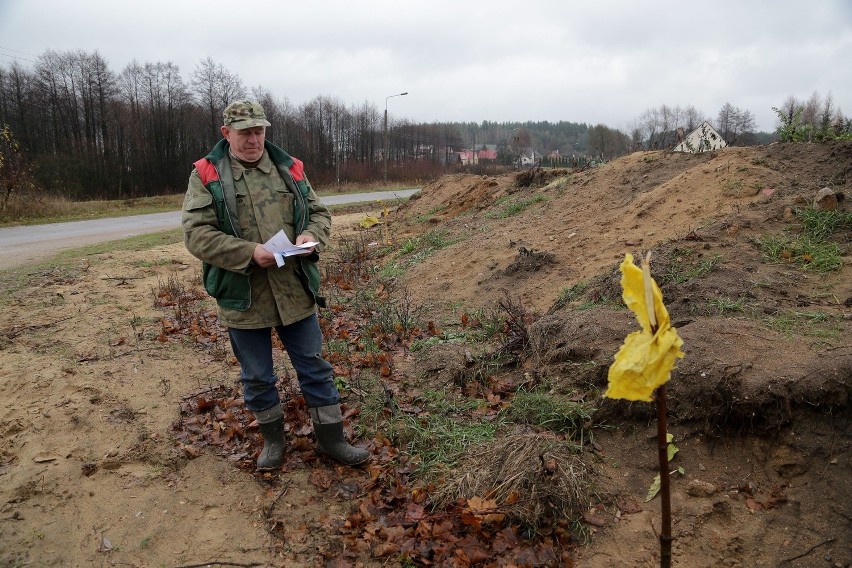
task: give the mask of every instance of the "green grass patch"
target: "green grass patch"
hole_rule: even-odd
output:
[[[410,455],[416,457],[419,464],[416,474],[430,478],[440,471],[446,471],[454,466],[468,447],[486,442],[493,439],[499,425],[499,421],[463,420],[456,417],[439,414],[426,414],[419,416],[404,416],[396,425],[396,442]]]
[[[766,320],[769,328],[786,335],[801,335],[828,339],[837,338],[842,331],[842,324],[838,322],[836,316],[817,311],[783,311]]]
[[[793,264],[806,269],[822,273],[841,269],[843,264],[841,247],[831,239],[840,232],[842,241],[848,241],[852,235],[852,212],[819,210],[812,207],[796,209],[794,214],[801,223],[801,232],[796,235],[785,234],[758,238],[756,242],[765,259],[772,261]]]
[[[822,273],[838,270],[842,267],[841,249],[836,243],[822,240],[818,240],[806,235],[791,237],[782,235],[760,238],[756,240],[761,252],[766,259],[775,262],[795,264],[800,267]]]
[[[415,221],[419,223],[423,223],[428,221],[432,219],[436,213],[438,213],[446,209],[448,207],[445,205],[439,205],[431,209],[425,214],[415,217]]]
[[[405,258],[402,268],[404,269],[418,263],[441,249],[461,241],[463,239],[449,237],[447,232],[443,230],[437,229],[425,233],[417,237],[407,239],[398,249],[396,255],[396,259]]]
[[[802,224],[802,228],[804,233],[816,241],[822,241],[827,239],[837,232],[852,232],[852,212],[840,211],[836,210],[832,211],[825,211],[809,207],[795,210],[795,215]]]
[[[478,343],[499,340],[505,336],[507,318],[505,312],[495,307],[488,308],[484,307],[469,308],[465,306],[463,302],[451,302],[448,306],[453,316],[446,317],[438,323],[438,327],[444,331],[440,334],[414,341],[410,347],[411,351],[418,351],[430,346],[451,343]]]
[[[741,190],[743,185],[741,180],[726,180],[723,184],[723,189],[725,192],[732,193],[730,192],[736,193]]]
[[[362,402],[360,428],[371,422],[375,428],[393,440],[399,448],[414,459],[418,465],[415,474],[428,477],[453,467],[469,446],[493,440],[496,432],[502,423],[499,419],[488,421],[470,419],[466,416],[485,402],[481,400],[457,395],[450,389],[426,390],[413,400],[413,404],[421,408],[416,415],[397,413],[393,415],[389,414],[384,393],[377,379],[364,386],[371,392]]]
[[[508,421],[540,427],[558,433],[566,434],[578,441],[584,438],[584,424],[592,416],[594,409],[588,403],[569,400],[566,396],[538,390],[528,391],[521,390],[516,393],[512,400],[510,405],[504,412],[505,417]]]
[[[500,206],[499,209],[486,213],[485,217],[492,219],[501,219],[510,217],[518,214],[525,210],[533,204],[545,201],[549,198],[543,195],[535,195],[528,198],[515,199],[510,196],[499,199],[496,204]]]
[[[745,311],[746,307],[746,299],[744,298],[733,299],[725,296],[717,296],[719,297],[708,299],[707,302],[708,306],[714,310],[719,315],[724,315],[734,313],[741,313]]]
[[[405,267],[395,260],[390,260],[382,265],[378,270],[379,276],[386,279],[401,277],[405,272]]]
[[[580,298],[588,289],[590,285],[589,281],[583,281],[574,284],[568,287],[564,287],[560,292],[554,304],[554,309],[561,309]]]
[[[661,285],[669,283],[678,284],[684,283],[696,278],[702,277],[712,271],[721,262],[721,254],[715,254],[708,258],[704,258],[697,255],[696,251],[688,248],[681,249],[675,248],[670,253],[668,257],[669,261],[659,277],[659,284]]]

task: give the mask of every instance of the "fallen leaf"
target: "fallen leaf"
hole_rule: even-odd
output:
[[[416,522],[421,520],[424,516],[425,511],[423,506],[415,503],[410,503],[406,509],[405,518],[406,522]]]
[[[202,454],[201,450],[193,446],[189,445],[183,445],[182,449],[188,456],[192,458],[197,458]]]
[[[583,522],[589,525],[599,527],[603,527],[609,524],[609,519],[600,513],[596,511],[587,511],[583,513],[582,518]]]
[[[631,499],[618,500],[617,504],[618,508],[622,513],[627,514],[633,514],[639,512],[643,510],[640,504],[631,498]]]
[[[321,469],[314,469],[309,477],[310,483],[319,488],[325,490],[329,489],[332,485],[332,481],[329,475],[327,470]]]
[[[372,551],[374,557],[380,557],[393,555],[399,553],[400,549],[400,545],[395,543],[387,542],[383,542],[385,543],[380,543],[375,546]]]

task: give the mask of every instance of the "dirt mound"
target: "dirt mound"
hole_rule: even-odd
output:
[[[831,545],[838,566],[849,564],[849,505],[838,505],[852,489],[852,481],[831,464],[849,464],[852,427],[848,418],[852,376],[852,278],[851,233],[847,227],[832,235],[842,257],[842,268],[824,271],[814,269],[807,255],[784,250],[780,259],[768,260],[759,243],[791,237],[802,230],[795,211],[811,204],[821,188],[829,187],[847,208],[852,166],[852,142],[822,145],[774,144],[766,147],[736,148],[696,155],[664,152],[637,153],[582,172],[536,172],[487,178],[487,193],[479,176],[455,176],[429,186],[398,213],[411,232],[443,230],[448,245],[408,270],[403,280],[417,299],[439,313],[458,312],[460,306],[493,306],[509,295],[537,316],[529,329],[530,355],[518,371],[568,393],[582,392],[599,406],[594,420],[619,425],[639,437],[598,435],[607,455],[632,467],[653,471],[653,456],[643,463],[635,453],[654,418],[653,405],[603,399],[608,367],[625,336],[638,327],[633,317],[621,304],[618,265],[626,253],[653,252],[652,268],[686,352],[669,381],[669,410],[673,428],[693,453],[686,468],[695,482],[712,481],[713,496],[701,506],[685,492],[676,561],[692,566],[814,565],[815,558],[831,558],[831,550],[796,556],[814,544]],[[606,538],[595,540],[583,566],[653,565],[654,540],[646,532],[649,510],[625,517],[615,495],[610,509],[622,522],[603,523]],[[812,537],[797,539],[767,529],[794,525]],[[623,485],[621,494],[641,494],[648,480]],[[646,535],[648,548],[636,554],[636,530]],[[610,470],[610,488],[622,484],[617,468]],[[807,511],[831,509],[828,523]],[[750,476],[756,486],[741,485]]]
[[[526,304],[543,313],[553,305],[562,290],[611,270],[624,253],[651,250],[670,242],[699,243],[709,258],[720,253],[727,269],[742,249],[754,252],[749,240],[764,234],[780,234],[790,221],[790,210],[812,200],[818,190],[827,185],[843,193],[846,187],[852,153],[849,142],[827,145],[801,146],[781,144],[755,148],[733,148],[706,154],[651,152],[636,153],[593,169],[556,178],[543,187],[517,187],[515,174],[488,178],[470,175],[449,176],[422,189],[422,196],[399,211],[405,223],[427,225],[408,231],[425,230],[434,225],[458,239],[456,243],[437,252],[429,261],[413,266],[408,279],[414,289],[421,289],[423,299],[432,299],[431,289],[456,301],[494,302],[507,287],[519,293]],[[542,270],[531,272],[526,283],[502,281],[521,247],[553,255],[553,263]],[[845,298],[852,294],[852,287],[836,278]]]
[[[452,175],[443,177],[424,188],[420,193],[415,195],[413,199],[417,204],[416,210],[418,215],[428,218],[430,223],[435,223],[484,209],[493,203],[502,193],[505,189],[496,178],[488,176]],[[453,200],[446,199],[447,195],[453,195]]]

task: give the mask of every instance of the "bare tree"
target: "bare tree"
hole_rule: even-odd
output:
[[[610,128],[603,124],[599,124],[589,129],[589,150],[595,158],[607,159],[611,159],[616,156],[626,153],[630,145],[630,138],[619,130]]]
[[[821,98],[818,92],[814,91],[808,101],[804,103],[801,119],[803,123],[810,125],[812,130],[811,135],[812,137],[814,131],[818,130],[821,113],[823,106]]]
[[[662,128],[662,122],[659,109],[655,108],[649,108],[641,115],[640,119],[645,136],[648,142],[648,149],[657,149],[659,146],[658,134]]]
[[[210,130],[207,138],[211,146],[219,137],[219,129],[222,124],[222,112],[229,103],[237,99],[245,96],[245,89],[239,76],[231,73],[220,63],[216,63],[210,56],[199,62],[191,76],[191,84],[198,104],[205,110],[209,119]]]
[[[686,132],[689,133],[696,129],[705,119],[703,113],[699,111],[692,105],[688,105],[684,111],[684,124]]]
[[[30,166],[25,162],[18,142],[8,125],[3,125],[0,129],[0,211],[5,211],[13,194],[20,193],[24,190],[32,188],[30,172]]]
[[[746,134],[753,134],[756,126],[755,120],[750,111],[733,106],[729,103],[725,103],[719,112],[717,119],[717,128],[722,136],[729,145],[736,145],[738,141],[742,143],[741,137]]]

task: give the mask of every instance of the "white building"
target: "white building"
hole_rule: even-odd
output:
[[[694,153],[720,149],[728,145],[718,132],[705,120],[702,124],[677,144],[673,150],[677,152],[689,152]]]
[[[530,166],[536,163],[536,154],[534,150],[530,148],[522,152],[519,158],[519,162],[520,166]]]

